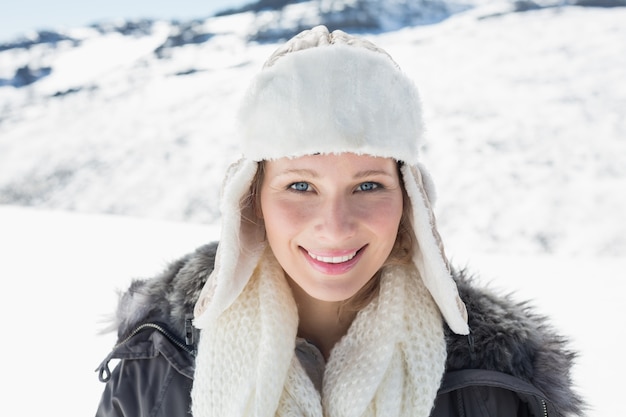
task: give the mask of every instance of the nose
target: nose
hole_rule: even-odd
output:
[[[345,196],[334,196],[328,198],[321,207],[316,226],[316,231],[319,237],[329,242],[334,242],[338,243],[350,239],[355,235],[357,228],[357,207],[355,207],[355,202],[351,202],[349,198]]]

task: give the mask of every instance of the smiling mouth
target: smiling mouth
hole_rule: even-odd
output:
[[[347,262],[353,259],[363,248],[338,256],[325,256],[316,254],[307,250],[307,254],[313,259],[317,261],[326,263],[331,264],[339,264]]]

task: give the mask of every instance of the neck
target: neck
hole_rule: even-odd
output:
[[[341,306],[343,302],[328,302],[319,300],[314,298],[309,295],[292,280],[288,279],[290,285],[297,305],[299,318],[298,336],[307,340],[313,344],[319,349],[326,360],[328,360],[331,350],[340,339],[346,334],[356,315],[356,312],[350,311],[342,311]]]

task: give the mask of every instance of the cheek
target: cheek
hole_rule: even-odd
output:
[[[388,235],[397,233],[398,228],[402,215],[403,206],[402,203],[402,199],[390,198],[367,205],[362,205],[360,208],[360,214],[359,216],[364,223],[368,224],[370,228],[382,234]]]
[[[261,206],[267,234],[270,239],[274,236],[282,236],[296,233],[309,215],[310,211],[306,206],[290,203],[285,201],[269,199],[265,200],[261,199],[262,204]]]

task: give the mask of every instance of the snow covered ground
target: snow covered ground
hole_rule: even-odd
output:
[[[4,373],[8,386],[2,396],[3,416],[85,416],[94,415],[103,386],[94,370],[115,343],[115,334],[99,335],[117,302],[116,290],[125,288],[132,277],[147,277],[159,271],[166,263],[208,241],[216,235],[215,228],[118,217],[45,211],[0,205],[0,276],[5,284],[1,295],[0,312],[3,318],[3,341],[1,351]]]
[[[0,205],[0,229],[0,275],[5,283],[1,306],[5,324],[2,352],[9,389],[3,397],[6,414],[86,416],[94,412],[102,387],[93,371],[114,342],[112,334],[97,336],[103,317],[114,309],[117,289],[125,287],[132,277],[153,275],[168,262],[217,236],[219,184],[227,164],[237,156],[232,124],[233,110],[247,82],[277,45],[246,44],[236,29],[250,24],[250,14],[205,22],[215,36],[205,43],[176,48],[169,59],[156,59],[151,52],[167,38],[168,26],[164,22],[150,36],[123,38],[118,34],[98,35],[81,28],[84,41],[78,49],[62,44],[55,51],[0,52],[0,80],[9,78],[15,66],[34,61],[54,69],[51,75],[28,87],[0,86]],[[605,9],[566,7],[484,18],[485,12],[470,11],[437,24],[368,36],[391,53],[405,71],[416,80],[424,99],[429,140],[424,156],[438,189],[437,215],[447,250],[456,264],[467,265],[499,289],[517,291],[520,299],[530,299],[567,335],[581,354],[574,377],[593,407],[590,417],[622,415],[620,378],[626,371],[623,361],[612,360],[624,340],[620,298],[626,288],[626,52],[626,8]]]
[[[4,324],[1,353],[4,360],[3,377],[10,383],[3,397],[3,414],[8,415],[49,415],[78,416],[93,415],[103,388],[94,370],[115,342],[113,334],[98,335],[98,331],[105,327],[106,316],[114,310],[117,289],[124,289],[132,277],[148,277],[158,272],[170,261],[204,243],[217,238],[219,234],[215,227],[104,215],[89,215],[0,205],[0,254],[0,276],[5,284],[0,309]],[[621,403],[622,377],[626,370],[625,362],[615,359],[626,340],[622,330],[624,314],[621,310],[621,299],[626,289],[626,281],[621,278],[626,267],[626,259],[610,257],[523,256],[473,253],[471,259],[453,250],[453,257],[460,263],[481,274],[484,283],[504,292],[515,291],[519,300],[530,299],[539,312],[549,315],[557,329],[572,338],[572,346],[581,352],[574,374],[574,380],[593,408],[588,416],[620,416],[623,408]]]

